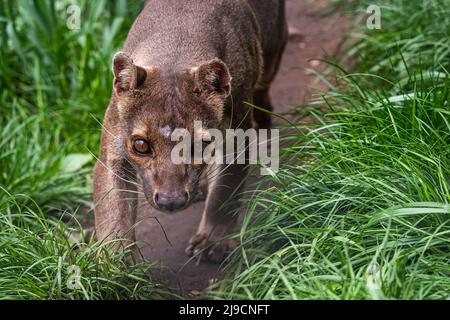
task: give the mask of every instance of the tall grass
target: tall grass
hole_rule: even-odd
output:
[[[231,257],[228,269],[230,277],[214,295],[229,298],[272,299],[448,299],[450,291],[450,183],[450,69],[449,30],[442,27],[448,19],[444,1],[382,1],[382,30],[357,32],[359,39],[348,54],[357,55],[358,63],[353,73],[349,73],[337,66],[336,84],[309,108],[298,108],[298,117],[316,118],[315,124],[295,125],[296,133],[285,136],[293,142],[284,152],[283,166],[275,177],[270,178],[273,187],[258,191],[248,202],[249,207],[240,236],[241,244]],[[369,3],[363,2],[360,8],[365,9]]]
[[[61,124],[60,137],[65,138],[81,137],[82,149],[97,147],[99,126],[92,117],[102,117],[110,95],[110,85],[112,80],[111,65],[111,57],[121,46],[134,17],[143,5],[143,1],[108,1],[104,0],[92,1],[83,0],[74,2],[68,0],[50,1],[46,0],[30,1],[22,1],[2,0],[0,7],[0,33],[2,45],[0,47],[0,102],[2,106],[2,116],[7,118],[19,103],[26,111]],[[80,29],[69,30],[67,22],[71,15],[66,12],[67,6],[75,4],[81,8]]]
[[[4,0],[0,2],[0,225],[0,299],[150,299],[166,297],[161,287],[153,282],[149,275],[150,264],[129,264],[129,250],[115,253],[108,248],[112,245],[91,240],[89,245],[77,246],[71,236],[81,228],[75,218],[90,205],[92,152],[97,153],[100,129],[96,118],[101,118],[109,100],[111,81],[110,58],[123,42],[129,27],[144,1],[76,1],[81,8],[80,30],[70,30],[66,25],[67,16],[66,7],[74,1],[58,0],[18,1]],[[74,288],[73,276],[77,276],[78,270],[80,277]]]
[[[132,263],[129,259],[131,250],[116,252],[111,250],[112,243],[95,242],[91,239],[86,245],[77,245],[71,236],[73,232],[80,232],[81,228],[78,224],[69,228],[63,220],[49,219],[48,213],[43,211],[40,207],[25,195],[9,196],[8,198],[2,197],[0,204],[0,299],[158,299],[170,297],[168,291],[152,281],[149,275],[151,264]],[[30,204],[23,207],[24,201]],[[73,218],[72,214],[68,215]]]

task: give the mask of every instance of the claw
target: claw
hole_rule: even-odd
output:
[[[201,258],[212,262],[219,263],[223,261],[228,254],[230,252],[234,249],[236,245],[236,241],[233,239],[225,239],[214,241],[208,238],[206,234],[197,234],[193,237],[192,237],[185,251],[188,256],[192,256],[194,255],[201,254]],[[206,249],[209,249],[206,253]]]

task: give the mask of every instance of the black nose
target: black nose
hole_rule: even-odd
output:
[[[184,207],[188,200],[188,193],[183,191],[170,191],[168,192],[159,192],[155,193],[154,197],[154,201],[159,209],[167,211],[173,211],[178,210]]]

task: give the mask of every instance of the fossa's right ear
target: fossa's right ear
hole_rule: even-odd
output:
[[[133,61],[129,56],[122,52],[119,52],[114,55],[112,66],[114,77],[114,82],[113,84],[115,92],[119,95],[133,89],[135,89],[145,82],[147,75],[146,69],[135,65]]]
[[[231,92],[231,81],[232,79],[228,68],[222,60],[215,58],[205,63],[198,67],[190,69],[193,74],[194,72],[195,82],[195,91],[201,93],[205,93],[207,96],[212,94],[220,97],[225,98],[229,96]]]

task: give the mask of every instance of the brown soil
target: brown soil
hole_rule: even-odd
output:
[[[283,57],[280,69],[271,89],[272,98],[276,112],[287,112],[291,107],[305,104],[321,86],[317,79],[310,70],[323,70],[324,64],[312,59],[322,59],[334,55],[343,36],[349,27],[348,21],[336,14],[321,15],[321,11],[328,2],[323,0],[310,1],[304,0],[286,0],[287,6],[286,10],[290,33],[289,42]],[[184,252],[188,240],[195,232],[201,217],[204,202],[194,204],[186,210],[172,215],[159,213],[147,206],[140,210],[139,217],[141,221],[137,227],[137,237],[143,256],[150,261],[158,261],[160,266],[154,272],[156,276],[167,282],[183,296],[187,298],[196,298],[206,288],[211,280],[220,277],[219,265],[207,262],[199,262],[194,259],[190,259]]]

